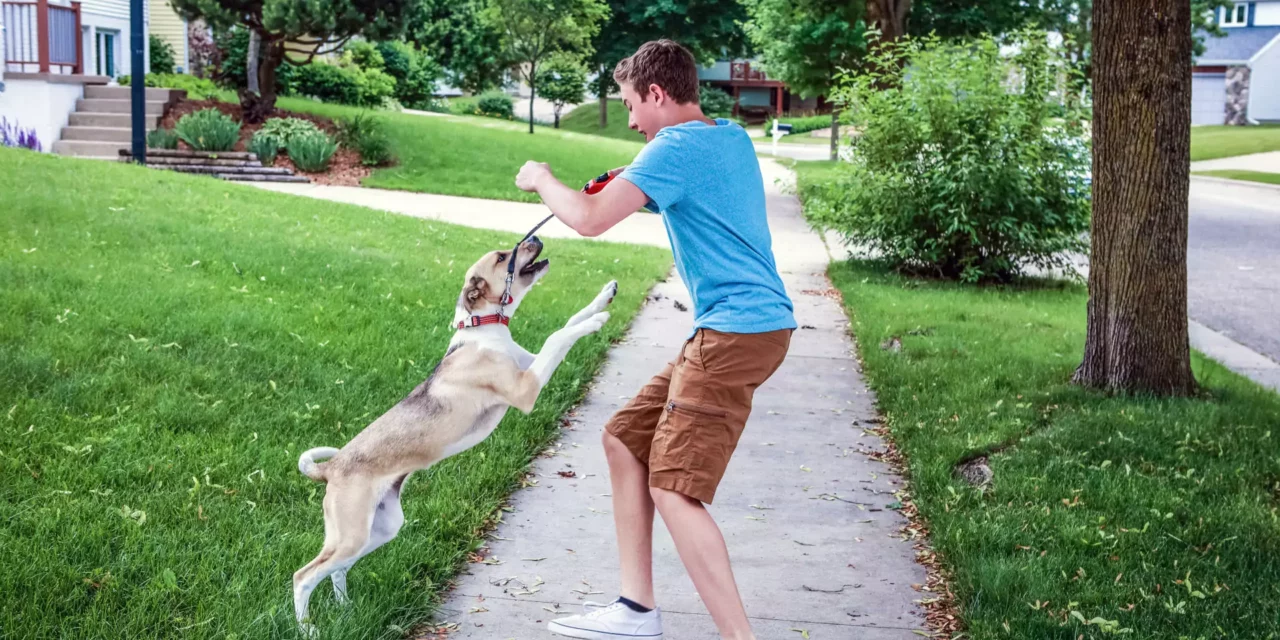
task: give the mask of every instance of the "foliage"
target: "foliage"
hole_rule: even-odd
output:
[[[319,61],[294,70],[291,86],[293,92],[299,95],[308,96],[324,101],[363,107],[379,107],[395,93],[395,79],[378,68],[363,68],[354,63],[352,59],[346,57],[337,64]]]
[[[513,118],[514,100],[510,95],[498,90],[492,90],[479,95],[475,103],[475,114],[507,119]]]
[[[965,43],[945,44],[933,37],[882,44],[871,58],[869,72],[845,76],[834,98],[848,107],[850,120],[861,132],[852,149],[852,161],[836,180],[805,193],[807,213],[817,226],[842,232],[850,244],[867,249],[897,267],[970,281],[1007,279],[1029,265],[1047,268],[1064,266],[1067,252],[1085,250],[1089,216],[1089,147],[1077,117],[1055,127],[1048,118],[1048,93],[1065,69],[1066,61],[1051,52],[1044,33],[1023,32],[1011,41],[1016,56],[1002,57],[999,43],[990,37]],[[1011,89],[1005,84],[1010,77],[1020,77],[1019,86]],[[890,87],[882,85],[886,74],[899,79]]]
[[[247,88],[247,54],[249,38],[249,29],[241,27],[220,30],[214,37],[216,52],[214,67],[210,70],[210,74],[217,84],[228,89],[239,91]],[[275,89],[279,92],[287,92],[296,67],[282,60],[275,67]]]
[[[843,70],[855,69],[867,51],[863,3],[840,0],[744,0],[751,20],[744,26],[747,34],[757,49],[766,72],[772,78],[785,82],[792,91],[804,97],[811,97],[829,94],[837,75]]]
[[[153,149],[178,149],[179,135],[171,129],[158,128],[147,133],[146,146]]]
[[[264,166],[272,166],[279,151],[284,145],[282,139],[270,133],[260,129],[253,136],[248,145],[247,150],[255,154]]]
[[[322,132],[313,121],[300,118],[273,118],[266,121],[257,132],[262,135],[271,137],[279,141],[278,148],[286,147],[294,139]]]
[[[603,0],[490,0],[484,16],[500,33],[505,59],[515,66],[516,72],[531,88],[529,133],[533,133],[532,106],[537,90],[537,77],[540,63],[555,52],[590,53],[591,39],[600,31],[600,25],[608,16],[608,7]]]
[[[706,84],[700,86],[699,101],[702,111],[708,116],[714,118],[728,118],[732,113],[735,101],[732,95],[718,88]]]
[[[413,4],[413,15],[409,22],[411,26],[407,38],[432,56],[444,68],[449,84],[469,93],[478,93],[501,85],[506,64],[503,58],[499,32],[483,15],[488,0],[419,0]]]
[[[385,122],[366,113],[359,113],[353,116],[337,119],[338,132],[337,139],[340,144],[357,151],[361,157],[362,164],[369,166],[383,166],[391,163],[394,158],[391,148],[391,140],[386,131]]]
[[[807,133],[813,131],[830,127],[832,123],[831,115],[818,115],[809,117],[791,118],[785,117],[778,119],[781,124],[790,124],[792,127],[791,134]],[[772,130],[774,118],[769,118],[765,124],[765,129],[767,133]]]
[[[173,74],[175,70],[176,52],[170,44],[154,34],[149,35],[149,57],[150,69],[152,73]]]
[[[1043,26],[1043,10],[1059,0],[1046,0],[1030,3],[1019,0],[986,0],[980,3],[969,0],[917,0],[911,4],[907,30],[910,35],[925,36],[932,34],[944,39],[950,39],[979,36],[983,34],[1004,35],[1023,27],[1030,23],[1038,22]]]
[[[22,129],[17,122],[9,122],[6,117],[0,116],[0,147],[22,148],[39,152],[42,148],[35,129]]]
[[[443,70],[435,60],[412,45],[402,41],[378,42],[376,46],[384,61],[383,70],[395,79],[395,98],[407,108],[430,110],[435,101],[433,97],[436,90],[436,81],[443,76]]]
[[[322,172],[328,169],[330,159],[337,149],[338,144],[326,134],[319,132],[294,137],[286,145],[289,157],[296,167],[302,171],[311,173]]]
[[[213,81],[186,74],[162,74],[148,73],[145,78],[146,87],[175,89],[187,91],[187,99],[199,101],[217,97],[220,90]],[[119,84],[123,86],[131,86],[131,76],[125,75],[118,79]]]
[[[551,55],[538,72],[537,83],[539,94],[553,104],[555,119],[555,127],[559,127],[562,110],[568,104],[578,104],[584,101],[587,69],[579,58],[563,53]]]
[[[216,109],[209,108],[185,115],[177,123],[174,130],[181,140],[193,149],[200,151],[227,151],[233,149],[239,138],[240,124]]]

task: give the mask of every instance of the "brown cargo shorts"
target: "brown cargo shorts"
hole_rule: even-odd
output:
[[[605,426],[606,431],[616,437],[641,461],[649,466],[649,487],[668,489],[710,504],[745,427],[755,390],[775,372],[784,360],[792,334],[790,329],[754,334],[726,333],[700,328],[684,345],[679,355],[637,393]]]

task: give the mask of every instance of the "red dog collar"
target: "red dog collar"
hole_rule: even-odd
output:
[[[510,318],[501,314],[492,314],[483,316],[470,316],[469,320],[458,321],[457,328],[461,329],[491,324],[496,324],[509,325]]]

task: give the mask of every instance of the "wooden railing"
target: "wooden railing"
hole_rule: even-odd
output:
[[[69,7],[49,4],[48,0],[0,2],[4,25],[3,58],[6,71],[17,72],[61,73],[82,74],[84,70],[80,2],[71,2]]]
[[[760,70],[752,68],[750,62],[733,62],[731,65],[731,80],[751,82],[768,80],[764,72]]]

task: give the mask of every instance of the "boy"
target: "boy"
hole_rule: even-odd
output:
[[[651,41],[617,65],[614,76],[630,114],[628,126],[644,135],[648,143],[631,165],[610,173],[618,176],[591,196],[558,182],[547,165],[530,161],[521,168],[515,183],[524,191],[537,192],[557,218],[584,236],[597,236],[642,207],[663,214],[678,271],[693,299],[696,327],[677,356],[607,423],[603,439],[611,476],[613,508],[620,555],[621,589],[619,600],[549,624],[551,631],[574,638],[661,638],[662,630],[652,586],[652,529],[655,506],[671,533],[681,559],[723,638],[754,639],[736,586],[724,538],[703,504],[711,501],[748,418],[754,390],[774,373],[785,357],[795,325],[792,304],[777,273],[766,216],[764,186],[752,141],[742,128],[727,120],[711,120],[700,111],[696,61],[688,50],[669,40]]]

